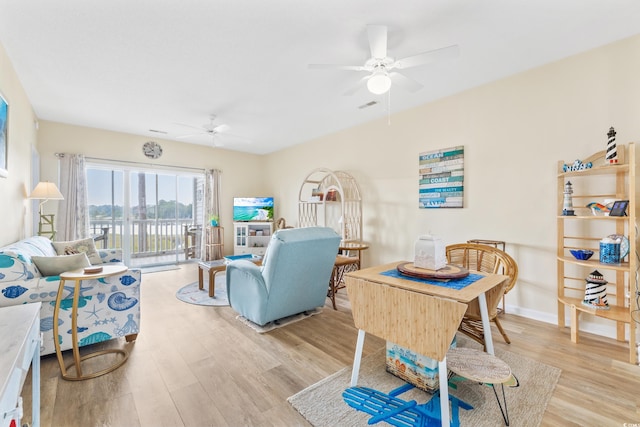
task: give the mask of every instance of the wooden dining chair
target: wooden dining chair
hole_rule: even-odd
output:
[[[496,287],[489,291],[486,296],[489,319],[495,323],[505,342],[510,343],[510,339],[498,319],[498,305],[504,294],[513,288],[516,282],[518,274],[518,267],[514,259],[504,251],[490,246],[470,243],[463,243],[459,244],[453,244],[446,247],[446,252],[448,263],[481,272],[502,274],[509,277],[503,287]],[[468,304],[467,310],[460,325],[459,330],[476,341],[484,345],[484,332],[481,318],[479,302],[477,298]]]

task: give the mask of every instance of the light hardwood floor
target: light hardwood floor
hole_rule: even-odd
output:
[[[79,382],[61,380],[55,354],[42,359],[41,415],[43,427],[90,426],[156,427],[165,426],[306,426],[310,425],[287,403],[286,398],[346,366],[351,365],[357,333],[354,327],[345,290],[338,292],[338,311],[333,310],[328,299],[323,313],[265,334],[258,334],[235,319],[236,313],[229,307],[206,307],[187,304],[175,298],[175,290],[198,279],[196,264],[188,264],[179,269],[142,275],[142,308],[141,331],[136,343],[127,344],[121,339],[97,346],[126,348],[131,354],[127,363],[116,371],[98,378]],[[512,345],[505,344],[494,328],[494,345],[562,369],[562,374],[546,411],[542,426],[618,426],[640,424],[640,367],[625,362],[628,356],[626,344],[584,333],[578,345],[570,343],[569,330],[506,313],[501,320],[512,340]],[[381,339],[367,335],[364,354],[369,354],[385,345]],[[29,418],[30,378],[25,383],[25,421]]]

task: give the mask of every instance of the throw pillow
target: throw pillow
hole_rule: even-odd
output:
[[[80,253],[78,250],[73,247],[69,246],[67,247],[66,247],[64,251],[64,255],[72,255]]]
[[[44,277],[53,276],[58,276],[64,272],[78,269],[88,267],[91,265],[87,256],[84,252],[79,254],[69,255],[62,255],[53,257],[49,256],[31,256],[32,261]]]
[[[59,242],[52,242],[53,245],[58,255],[62,255],[70,253],[66,251],[76,251],[79,253],[86,253],[87,256],[92,265],[98,264],[102,264],[102,260],[95,246],[95,244],[92,238],[80,239],[82,240]]]

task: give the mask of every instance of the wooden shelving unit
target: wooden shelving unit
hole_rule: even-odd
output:
[[[561,161],[558,164],[557,187],[558,201],[557,242],[558,327],[565,328],[565,308],[570,310],[571,341],[575,343],[579,341],[579,316],[584,313],[616,322],[616,337],[618,341],[627,341],[628,333],[629,351],[629,362],[633,364],[637,363],[636,342],[636,321],[633,317],[638,318],[636,272],[637,268],[636,237],[636,196],[635,145],[629,142],[627,151],[623,145],[617,146],[619,165],[604,165],[605,151],[600,151],[582,162],[592,162],[593,168],[577,171],[563,171],[563,165],[573,163]],[[608,281],[607,294],[610,309],[597,309],[583,304],[585,288],[585,279],[594,269],[606,275]],[[629,255],[619,264],[605,264],[599,262],[599,239],[611,234],[626,235],[629,240]],[[588,203],[604,199],[629,200],[628,216],[618,217],[589,215],[584,207]],[[573,202],[576,212],[575,216],[562,216],[564,186],[569,179],[572,183],[574,191]],[[595,252],[590,260],[577,260],[570,254],[569,249],[590,249]]]
[[[298,215],[298,227],[324,226],[333,228],[341,237],[343,243],[362,241],[362,205],[360,191],[355,178],[346,172],[319,168],[310,172],[303,182],[299,190]],[[320,195],[316,201],[313,196],[314,192]]]

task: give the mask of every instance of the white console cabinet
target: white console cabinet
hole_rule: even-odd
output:
[[[253,222],[234,222],[234,255],[247,254],[253,254],[263,256],[273,233],[273,222]]]
[[[0,353],[0,427],[11,426],[13,420],[17,426],[21,425],[22,409],[21,390],[30,366],[32,370],[32,409],[31,426],[36,427],[40,426],[40,311],[41,303],[33,303],[0,308],[0,336],[2,337],[3,347]]]

